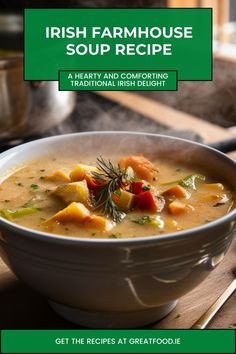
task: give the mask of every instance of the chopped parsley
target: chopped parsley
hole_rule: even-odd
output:
[[[142,188],[142,190],[147,191],[151,189],[151,187],[146,185],[145,184]]]
[[[31,184],[30,188],[34,190],[40,189],[38,188],[40,187],[36,184]]]

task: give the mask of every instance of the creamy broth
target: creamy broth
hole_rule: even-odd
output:
[[[100,230],[95,227],[91,228],[75,222],[47,222],[51,217],[68,205],[63,200],[52,194],[52,190],[64,183],[53,180],[48,180],[48,176],[52,175],[56,170],[65,169],[72,171],[75,165],[81,163],[95,166],[97,161],[93,158],[83,161],[76,161],[68,156],[56,158],[49,156],[28,163],[20,167],[0,184],[0,208],[3,212],[2,217],[5,211],[15,211],[30,208],[35,209],[35,213],[12,218],[12,221],[25,227],[45,232],[78,237],[101,238],[120,238],[148,236],[156,236],[191,228],[208,223],[228,213],[233,207],[233,197],[228,187],[215,176],[211,176],[204,170],[177,162],[171,162],[164,159],[160,159],[152,162],[158,169],[155,180],[150,183],[160,196],[165,191],[179,183],[167,183],[181,180],[193,174],[205,175],[205,180],[196,181],[196,190],[185,186],[186,196],[179,198],[172,195],[166,195],[164,209],[158,212],[150,212],[136,208],[131,208],[120,222],[113,223],[111,230]],[[188,211],[174,214],[170,212],[169,204],[178,199],[183,205],[187,205]],[[94,214],[104,216],[102,210],[95,210],[90,206],[90,212]],[[149,222],[149,216],[152,220],[157,216],[158,223]],[[112,162],[117,163],[118,159],[112,159]]]

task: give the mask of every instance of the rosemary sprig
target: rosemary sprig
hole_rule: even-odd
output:
[[[122,187],[122,185],[131,181],[134,176],[134,172],[133,175],[129,169],[129,171],[122,169],[118,166],[114,166],[110,160],[106,160],[101,156],[97,158],[97,164],[98,172],[92,172],[91,174],[94,179],[101,181],[101,186],[97,189],[95,197],[95,209],[101,209],[103,213],[107,216],[112,218],[116,222],[120,221],[125,217],[125,213],[119,210],[117,206],[112,199],[112,194],[117,190]]]

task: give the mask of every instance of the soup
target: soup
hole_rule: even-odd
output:
[[[184,230],[208,223],[228,213],[233,207],[233,196],[228,186],[205,170],[177,161],[159,159],[151,161],[141,155],[115,158],[111,160],[101,157],[88,159],[87,161],[77,161],[73,158],[66,156],[57,157],[49,156],[38,159],[21,166],[3,181],[0,186],[0,216],[25,227],[45,232],[76,237],[103,238],[128,238],[148,236],[155,236]]]

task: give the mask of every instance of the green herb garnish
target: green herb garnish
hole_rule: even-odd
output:
[[[118,209],[117,205],[113,202],[112,198],[112,194],[118,190],[124,185],[131,182],[135,176],[134,177],[134,172],[130,167],[126,170],[122,169],[118,166],[113,165],[110,160],[106,160],[100,156],[97,160],[97,164],[98,172],[92,172],[91,174],[94,179],[101,181],[101,186],[97,190],[95,194],[95,208],[101,210],[107,217],[111,217],[115,222],[120,222],[124,218],[126,214]]]

